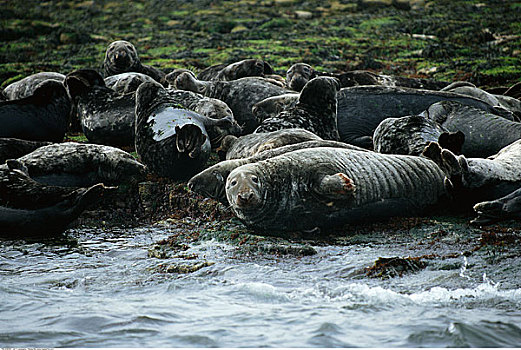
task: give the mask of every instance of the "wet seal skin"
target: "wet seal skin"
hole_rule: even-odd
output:
[[[56,72],[38,72],[40,73],[33,74],[13,83],[10,84],[4,88],[3,93],[7,100],[11,100],[20,99],[27,97],[33,94],[37,86],[41,83],[46,80],[53,80],[63,84],[66,75]]]

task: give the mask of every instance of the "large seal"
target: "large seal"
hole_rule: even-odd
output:
[[[438,123],[449,131],[453,132],[460,131],[465,135],[465,141],[462,148],[462,153],[469,157],[486,157],[494,154],[498,152],[504,147],[521,138],[521,123],[512,121],[478,108],[452,101],[443,101],[431,105],[422,115]]]
[[[435,121],[419,114],[418,116],[408,116],[397,118],[388,118],[382,121],[375,130],[373,137],[373,149],[379,153],[390,154],[421,155],[426,146],[431,142],[438,142],[442,148],[446,148],[457,154],[461,154],[461,152],[465,137],[463,133],[459,131],[455,132],[450,132]]]
[[[202,94],[205,96],[215,98],[225,102],[231,109],[237,121],[243,129],[242,134],[248,134],[253,132],[258,125],[252,113],[252,106],[256,103],[269,97],[284,94],[289,91],[273,84],[263,78],[255,77],[248,77],[230,81],[203,81],[195,79],[191,74],[185,72],[179,75],[176,80],[174,85],[179,89],[191,91]]]
[[[338,102],[337,111],[338,128],[341,141],[370,149],[373,145],[372,138],[375,129],[385,118],[417,115],[421,113],[434,103],[447,100],[454,101],[481,109],[491,113],[502,113],[497,109],[481,100],[471,97],[449,92],[436,91],[396,87],[372,86],[359,86],[340,89],[337,95]],[[509,114],[504,117],[512,116]]]
[[[14,161],[9,161],[10,168],[0,169],[0,234],[23,234],[23,237],[38,235],[55,234],[63,232],[70,223],[78,217],[87,206],[97,201],[106,188],[100,183],[86,188],[68,188],[45,185],[35,181],[18,169],[24,167]]]
[[[270,75],[274,73],[272,67],[265,61],[258,59],[247,59],[229,64],[222,64],[211,66],[205,69],[198,74],[197,79],[208,81],[227,81],[234,80],[246,77],[255,77],[253,76],[263,77],[266,75]]]
[[[3,93],[7,100],[11,100],[20,99],[33,95],[34,91],[39,84],[46,80],[53,80],[63,84],[66,75],[56,72],[41,72],[26,77],[20,80],[10,84],[4,89]]]
[[[265,120],[271,117],[275,117],[284,110],[294,107],[299,101],[300,94],[296,93],[291,93],[270,97],[258,102],[252,106],[252,114],[259,124]]]
[[[256,133],[261,132],[268,132],[283,129],[298,128],[302,128],[312,132],[324,139],[333,140],[340,140],[337,124],[337,102],[336,95],[340,87],[337,79],[328,77],[318,77],[309,81],[303,88],[299,98],[299,102],[293,107],[285,110],[275,117],[264,120],[255,131]]]
[[[421,157],[382,154],[333,148],[318,148],[296,151],[262,161],[241,166],[232,171],[226,180],[226,195],[233,211],[240,220],[251,229],[271,235],[280,232],[306,230],[336,226],[349,223],[379,220],[393,216],[413,215],[436,203],[446,194],[443,171],[431,160]]]
[[[369,85],[378,85],[394,87],[396,86],[420,89],[438,90],[448,85],[448,83],[433,80],[414,78],[410,78],[378,74],[368,71],[358,70],[340,73],[330,73],[317,71],[310,65],[303,63],[298,63],[291,66],[288,70],[286,76],[286,85],[291,89],[295,91],[300,91],[307,82],[312,79],[319,76],[327,76],[334,77],[338,79],[342,88],[347,87]]]
[[[71,106],[69,98],[63,84],[53,80],[46,80],[37,86],[32,95],[21,99],[0,102],[0,137],[7,138],[17,138],[27,140],[40,141],[61,142],[64,138],[68,123],[68,119]]]
[[[470,222],[473,224],[478,225],[488,225],[503,220],[515,219],[517,220],[521,219],[521,187],[519,189],[503,197],[490,201],[486,201],[478,203],[472,207],[478,216]]]
[[[145,82],[155,82],[155,80],[149,76],[145,74],[134,72],[129,72],[125,73],[121,73],[116,75],[109,76],[104,79],[105,85],[109,88],[121,94],[134,93],[141,84]]]
[[[89,141],[93,143],[115,146],[128,146],[134,144],[135,115],[135,100],[134,93],[120,94],[105,86],[104,80],[96,71],[88,69],[82,69],[69,73],[66,78],[65,84],[76,108],[83,132]]]
[[[100,183],[110,186],[117,186],[121,184],[137,183],[145,178],[146,172],[145,166],[137,161],[128,153],[113,147],[100,145],[66,142],[42,147],[16,160],[25,166],[30,177],[39,182],[50,185],[73,187],[88,187]],[[7,165],[1,165],[0,169],[5,169]]]
[[[145,74],[151,77],[156,81],[162,84],[164,83],[165,73],[158,69],[151,66],[142,64],[140,60],[136,49],[134,45],[128,41],[120,40],[111,43],[107,48],[102,66],[102,70],[105,77],[122,73],[131,72],[136,72]]]
[[[0,138],[0,164],[4,164],[7,159],[15,159],[23,156],[32,152],[40,147],[45,146],[52,144],[51,142],[39,141],[30,141],[13,138]]]

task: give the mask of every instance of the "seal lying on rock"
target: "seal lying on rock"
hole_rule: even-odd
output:
[[[83,132],[89,141],[93,143],[115,146],[128,146],[134,144],[135,120],[135,100],[134,93],[130,93],[122,95],[105,86],[104,80],[96,71],[88,69],[83,69],[69,73],[66,78],[65,84],[74,103],[79,117]]]
[[[35,150],[40,147],[45,146],[52,144],[53,143],[41,141],[30,141],[13,138],[0,138],[0,164],[4,164],[7,159],[13,159],[21,157]]]
[[[45,185],[35,181],[17,168],[21,166],[12,160],[9,164],[15,169],[0,169],[0,234],[23,234],[20,238],[24,238],[30,235],[36,235],[55,234],[63,232],[70,223],[78,217],[87,206],[97,201],[106,189],[101,183],[85,188],[68,188]]]
[[[20,99],[33,95],[34,91],[39,84],[46,80],[53,80],[58,82],[63,83],[65,75],[55,72],[41,72],[26,77],[20,80],[10,84],[4,89],[3,93],[7,100],[11,100]]]
[[[252,106],[256,103],[269,97],[284,94],[289,91],[271,83],[262,78],[254,77],[248,77],[230,81],[203,81],[195,79],[191,74],[185,72],[179,75],[175,82],[175,86],[179,89],[191,91],[202,94],[205,96],[215,98],[225,102],[231,109],[237,121],[243,129],[242,134],[252,133],[258,125],[252,113]]]
[[[321,140],[321,138],[313,133],[304,129],[296,128],[292,129],[285,129],[264,133],[257,133],[245,135],[238,138],[233,136],[228,136],[224,138],[219,150],[226,154],[225,160],[226,159],[246,158],[262,152],[268,150],[288,145],[306,141]]]
[[[230,120],[222,119],[210,119],[194,112],[180,107],[164,88],[154,83],[143,83],[136,92],[136,150],[140,158],[150,170],[160,176],[176,179],[183,179],[188,178],[202,169],[209,157],[211,148],[208,134],[205,125],[212,125],[227,124]]]
[[[27,140],[40,141],[61,142],[64,138],[68,123],[68,119],[71,106],[69,98],[63,84],[53,80],[46,80],[38,85],[31,96],[20,99],[0,102],[0,137],[7,138],[17,138]]]
[[[243,165],[233,170],[228,177],[226,183],[226,195],[233,211],[244,224],[254,230],[271,235],[286,231],[311,230],[317,227],[322,228],[336,226],[348,223],[379,220],[393,216],[413,215],[438,202],[446,193],[444,182],[445,176],[442,170],[431,160],[421,157],[383,154],[333,148],[317,148],[295,151],[259,162]]]
[[[299,101],[300,94],[294,93],[289,93],[291,94],[286,94],[270,97],[258,102],[252,106],[252,114],[259,124],[265,120],[271,117],[275,117],[284,110],[294,107]]]
[[[418,115],[434,103],[446,100],[455,101],[481,109],[491,113],[500,113],[495,108],[478,99],[468,96],[447,92],[425,90],[396,87],[370,86],[361,86],[341,89],[337,95],[338,104],[337,111],[338,128],[341,141],[370,149],[373,143],[372,138],[374,131],[381,121],[390,117],[398,117],[412,115]]]
[[[227,178],[231,171],[240,166],[246,164],[253,163],[271,158],[290,152],[298,150],[322,147],[330,147],[354,150],[363,152],[367,151],[361,148],[340,142],[327,140],[316,140],[312,141],[307,141],[266,150],[253,156],[246,158],[234,159],[222,161],[206,169],[200,173],[192,177],[188,183],[189,188],[193,191],[207,197],[215,199],[228,206],[228,201],[226,197],[225,188],[225,183]]]
[[[438,142],[442,148],[446,148],[457,154],[461,154],[461,151],[465,138],[464,134],[459,131],[451,133],[436,122],[423,116],[408,116],[397,118],[387,118],[380,123],[373,134],[373,149],[380,153],[388,154],[421,155],[426,146],[431,142]]]
[[[141,84],[145,82],[155,82],[155,80],[149,76],[145,74],[134,72],[128,72],[110,76],[104,79],[105,85],[109,88],[121,94],[134,93]]]
[[[127,72],[136,72],[145,74],[151,77],[156,81],[160,83],[164,83],[165,73],[158,69],[141,63],[136,49],[133,44],[127,41],[119,40],[111,43],[107,48],[102,66],[102,70],[105,77]]]
[[[521,219],[521,188],[520,188],[506,196],[490,201],[486,201],[478,203],[472,207],[478,216],[470,222],[473,224],[482,225],[491,224],[502,220],[517,219],[517,220]]]
[[[328,77],[318,77],[309,81],[304,87],[300,95],[298,103],[293,107],[285,110],[275,117],[264,120],[254,133],[275,131],[281,129],[302,128],[312,132],[323,139],[332,140],[340,140],[337,124],[337,102],[336,95],[340,87],[337,79]]]
[[[460,131],[465,135],[465,141],[462,148],[462,153],[469,157],[486,157],[498,152],[504,147],[521,138],[521,123],[508,120],[500,116],[493,114],[482,109],[463,104],[453,101],[443,101],[431,105],[422,115],[435,121],[449,131],[453,132]]]
[[[258,59],[247,59],[229,64],[222,64],[211,66],[205,69],[198,74],[197,79],[208,81],[229,81],[247,77],[263,77],[274,73],[272,67],[265,61]]]
[[[312,79],[319,76],[328,76],[338,78],[341,88],[364,85],[379,85],[393,87],[397,86],[420,89],[438,90],[448,85],[449,83],[424,79],[410,78],[377,74],[369,71],[358,70],[340,73],[334,73],[318,72],[310,65],[303,63],[297,63],[289,68],[286,75],[286,85],[291,89],[295,91],[300,91],[307,82]]]
[[[42,147],[16,160],[27,168],[27,172],[30,177],[39,182],[50,185],[73,187],[87,187],[98,183],[102,183],[108,186],[116,186],[121,184],[136,183],[144,179],[146,174],[145,166],[137,161],[128,153],[114,147],[90,144],[83,144],[71,142],[66,142]],[[6,169],[7,165],[1,165],[0,169]]]

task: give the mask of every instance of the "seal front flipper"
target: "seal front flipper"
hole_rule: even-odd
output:
[[[353,198],[356,187],[352,179],[349,178],[346,174],[342,173],[337,173],[332,175],[326,175],[321,178],[319,183],[316,189],[315,189],[317,193],[331,199],[348,199]]]

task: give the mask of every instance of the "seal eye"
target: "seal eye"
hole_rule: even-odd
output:
[[[235,186],[237,183],[237,182],[234,178],[230,183],[231,186]]]
[[[254,175],[251,177],[252,182],[257,183],[258,183],[258,177]]]

